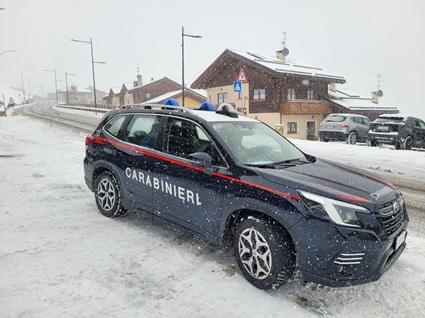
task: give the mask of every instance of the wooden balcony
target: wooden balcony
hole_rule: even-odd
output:
[[[293,100],[280,104],[280,110],[283,115],[322,115],[331,113],[332,109],[330,103],[326,101],[322,100]]]

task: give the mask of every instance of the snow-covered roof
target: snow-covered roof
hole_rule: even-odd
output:
[[[372,102],[372,98],[360,95],[360,94],[349,89],[344,87],[338,86],[335,91],[328,89],[328,93],[329,97],[328,100],[334,103],[344,107],[353,111],[368,110],[373,110],[386,111],[384,110],[393,111],[398,111],[397,107],[387,105],[380,103],[376,103]]]
[[[329,79],[333,79],[339,81],[346,82],[343,76],[336,75],[326,71],[321,68],[308,65],[305,63],[298,61],[294,59],[288,58],[284,61],[281,60],[276,57],[268,57],[255,53],[248,52],[236,50],[228,50],[234,53],[242,56],[252,61],[270,69],[276,72],[284,74],[289,74],[310,76]]]
[[[169,98],[171,98],[179,94],[181,94],[181,90],[177,90],[169,92],[166,93],[151,99],[144,102],[142,103],[145,104],[154,103],[152,104],[158,103]],[[190,91],[196,94],[200,95],[200,97],[204,97],[206,100],[207,96],[207,92],[205,90],[199,89],[191,89],[187,88],[186,87],[185,92],[189,92]]]
[[[174,91],[168,92],[166,93],[151,99],[144,102],[141,104],[148,104],[152,103],[154,104],[172,97],[182,92],[180,91],[182,90],[176,90],[178,91]]]

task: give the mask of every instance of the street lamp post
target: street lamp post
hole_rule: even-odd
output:
[[[22,89],[23,95],[23,103],[25,103],[25,94],[24,79],[23,74],[24,72],[28,72],[29,71],[25,70],[21,72]]]
[[[28,87],[29,91],[28,89],[28,95],[30,99],[31,97],[31,79],[32,79],[35,77],[33,76],[29,78],[28,81]]]
[[[65,72],[65,76],[66,88],[66,104],[69,105],[69,98],[68,87],[67,76],[71,76],[76,74],[73,74]]]
[[[201,38],[203,37],[199,35],[195,35],[185,34],[184,31],[184,27],[182,26],[182,48],[182,106],[185,106],[185,95],[184,93],[185,89],[184,70],[184,37]]]
[[[95,77],[95,71],[94,64],[96,63],[101,64],[105,64],[105,62],[98,62],[94,61],[93,50],[93,45],[92,38],[90,38],[90,41],[85,41],[73,39],[70,40],[76,42],[77,42],[90,44],[91,48],[91,55],[92,69],[93,85],[94,97],[94,101],[95,109],[97,106],[96,92]]]
[[[46,69],[43,71],[54,72],[55,84],[56,101],[56,104],[58,104],[58,95],[57,84],[56,69],[51,70],[47,69]]]

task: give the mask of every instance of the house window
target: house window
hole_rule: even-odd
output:
[[[265,98],[265,89],[254,89],[254,94],[253,99],[256,100],[260,99],[264,100]]]
[[[316,99],[314,97],[314,91],[312,90],[307,90],[307,98],[308,100],[312,100]]]
[[[288,134],[293,133],[297,133],[297,122],[288,122],[287,125],[287,132]]]
[[[218,93],[217,97],[218,103],[219,104],[223,103],[227,103],[227,93]]]
[[[287,101],[288,100],[294,100],[296,99],[296,95],[295,90],[294,88],[292,88],[288,89]]]
[[[150,99],[151,95],[150,91],[149,93],[148,91],[146,94],[146,99]]]

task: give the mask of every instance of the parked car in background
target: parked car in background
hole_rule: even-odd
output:
[[[425,122],[421,119],[409,116],[393,115],[381,115],[370,124],[370,129],[368,133],[367,142],[369,146],[377,146],[383,144],[387,144],[394,145],[396,149],[411,149],[412,147],[425,148]]]
[[[369,129],[370,121],[368,118],[362,115],[352,114],[337,113],[328,115],[322,122],[319,129],[319,134],[320,140],[326,142],[330,140],[334,140],[345,141],[349,144],[354,144],[359,141],[364,143],[367,139],[367,133]]]

